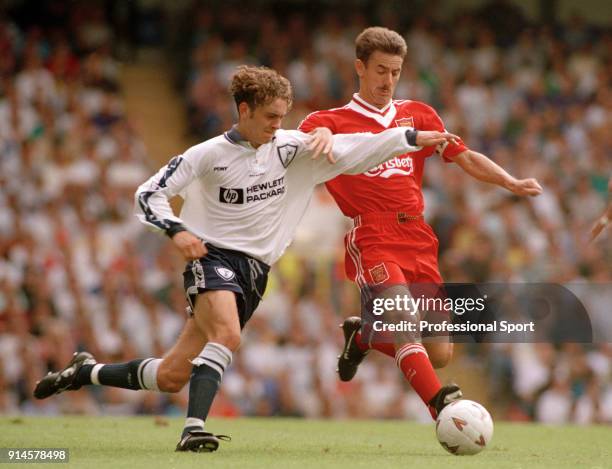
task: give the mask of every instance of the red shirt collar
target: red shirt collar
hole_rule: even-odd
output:
[[[394,103],[392,99],[384,108],[380,109],[368,103],[360,97],[358,93],[354,93],[352,99],[357,105],[361,107],[370,112],[378,114],[382,116],[385,116]]]

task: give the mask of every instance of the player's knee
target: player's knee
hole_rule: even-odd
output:
[[[158,383],[159,387],[161,391],[169,393],[177,393],[181,391],[187,382],[174,376],[168,375]]]
[[[229,331],[219,332],[215,334],[211,334],[209,337],[209,342],[213,342],[218,343],[227,347],[230,351],[235,352],[239,347],[241,342],[241,338],[240,334],[235,332]]]
[[[223,291],[212,291],[198,297],[198,301],[200,306],[196,311],[196,315],[201,314],[200,318],[204,321],[199,323],[201,328],[206,331],[206,337],[208,342],[212,342],[220,344],[226,347],[233,352],[237,350],[241,343],[240,330],[238,323],[223,316],[219,311],[223,311],[225,307],[236,309],[236,304],[233,292]],[[217,320],[208,321],[204,319],[208,315],[216,316]],[[231,294],[230,298],[226,294]]]
[[[450,362],[452,358],[453,354],[453,348],[452,344],[448,344],[445,346],[439,346],[432,350],[428,351],[428,354],[433,367],[437,369],[446,367]]]
[[[157,378],[157,383],[160,391],[170,393],[176,393],[181,391],[189,379],[189,375],[173,370],[167,366],[163,366],[163,362],[158,371]]]

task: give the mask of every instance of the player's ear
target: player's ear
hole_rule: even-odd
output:
[[[358,76],[361,77],[365,74],[365,70],[366,66],[362,60],[358,59],[356,59],[354,65],[355,63],[355,69]]]
[[[248,117],[249,115],[249,107],[247,103],[243,101],[239,104],[238,108],[239,114],[239,118],[243,119]]]

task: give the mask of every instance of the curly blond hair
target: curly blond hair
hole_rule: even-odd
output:
[[[238,67],[232,78],[231,84],[229,89],[238,107],[242,102],[246,102],[251,110],[255,108],[269,103],[276,98],[280,98],[286,101],[290,108],[293,98],[291,85],[288,79],[284,77],[274,70],[266,67],[259,67],[242,65]]]
[[[378,51],[389,54],[401,56],[403,60],[407,52],[407,46],[403,37],[396,32],[384,27],[369,27],[362,31],[355,40],[356,52],[356,57],[366,64],[372,53]]]

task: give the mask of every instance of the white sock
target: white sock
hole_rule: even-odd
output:
[[[141,380],[140,384],[142,389],[150,390],[159,392],[160,390],[157,381],[157,374],[159,367],[162,363],[162,359],[156,358],[152,358],[142,362],[139,367],[137,375]]]

